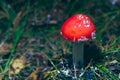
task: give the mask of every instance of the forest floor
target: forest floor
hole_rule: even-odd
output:
[[[120,0],[107,0],[103,2],[102,0],[82,0],[84,1],[77,0],[71,1],[73,0],[34,0],[8,0],[10,1],[5,0],[1,0],[0,3],[0,80],[90,80],[88,79],[97,80],[120,80],[120,21]],[[61,27],[64,21],[69,17],[74,14],[78,14],[82,13],[86,14],[91,17],[96,26],[97,30],[96,35],[96,39],[91,41],[85,42],[84,51],[85,57],[84,55],[86,66],[76,73],[78,79],[75,79],[75,72],[73,68],[72,57],[72,42],[65,40],[60,34]]]

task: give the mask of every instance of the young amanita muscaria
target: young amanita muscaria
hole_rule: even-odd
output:
[[[91,18],[84,14],[76,14],[72,16],[65,21],[62,26],[61,32],[62,36],[68,40],[73,42],[73,65],[78,68],[82,67],[83,65],[84,67],[84,53],[83,55],[84,46],[83,46],[85,41],[87,41],[95,38],[96,30],[96,28],[92,20],[91,19]]]

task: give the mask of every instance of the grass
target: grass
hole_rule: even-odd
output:
[[[96,80],[119,80],[120,70],[119,71],[120,65],[120,59],[119,61],[120,53],[120,38],[119,33],[120,35],[119,20],[120,20],[119,15],[120,12],[119,7],[119,2],[118,2],[114,5],[111,4],[109,0],[104,1],[104,3],[101,3],[101,0],[95,1],[97,0],[87,0],[81,1],[77,0],[71,1],[73,0],[52,0],[54,1],[43,0],[45,1],[39,0],[34,1],[30,0],[19,0],[17,1],[13,0],[9,1],[5,0],[1,0],[0,3],[0,32],[1,40],[0,38],[1,43],[0,52],[0,80],[7,80],[11,79],[20,80],[30,80],[28,79],[37,80],[69,80],[73,78],[74,78],[74,73],[72,63],[72,48],[71,42],[68,41],[62,38],[60,34],[60,30],[61,26],[65,19],[72,15],[76,13],[83,13],[89,15],[93,20],[94,21],[97,28],[97,32],[96,39],[92,41],[88,42],[86,42],[86,53],[92,53],[92,55],[96,54],[94,57],[90,58],[91,61],[88,60],[88,63],[85,69],[81,69],[81,70],[77,75],[80,80],[87,80],[91,79]],[[8,48],[7,48],[6,43],[8,45],[12,45],[12,47]],[[6,52],[7,49],[9,52]],[[91,48],[91,51],[87,51],[90,50]],[[93,46],[95,45],[96,47]],[[17,61],[19,62],[14,62]]]

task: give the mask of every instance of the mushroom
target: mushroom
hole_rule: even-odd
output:
[[[74,15],[69,18],[63,23],[61,31],[61,35],[68,40],[73,42],[73,63],[74,67],[78,68],[78,69],[84,66],[84,56],[83,52],[84,48],[84,42],[92,39],[95,39],[96,29],[96,28],[92,20],[91,19],[91,18],[84,14],[76,14]]]

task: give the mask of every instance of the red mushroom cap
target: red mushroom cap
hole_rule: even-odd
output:
[[[86,41],[92,39],[96,38],[95,37],[96,28],[93,22],[87,15],[83,14],[76,14],[72,16],[66,20],[62,26],[61,33],[63,36],[65,38],[71,41],[76,41],[77,42],[82,41]]]

